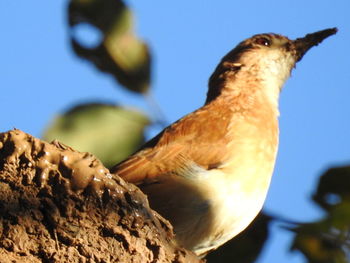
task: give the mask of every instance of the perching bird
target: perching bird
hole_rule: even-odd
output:
[[[169,126],[147,143],[137,152],[125,160],[113,167],[111,171],[128,181],[137,184],[148,197],[151,207],[172,223],[179,244],[201,256],[225,243],[246,228],[262,208],[269,186],[274,167],[278,144],[279,131],[278,126],[278,99],[282,86],[290,75],[292,69],[308,50],[329,36],[337,32],[336,27],[317,32],[295,40],[276,34],[260,34],[243,41],[223,58],[210,78],[206,102],[204,106],[189,114]]]

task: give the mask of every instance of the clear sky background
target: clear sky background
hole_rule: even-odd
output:
[[[149,43],[154,57],[152,91],[170,123],[201,106],[205,99],[208,78],[220,59],[240,41],[257,33],[273,32],[296,38],[312,32],[331,27],[339,27],[339,32],[311,50],[297,66],[281,94],[280,107],[280,147],[274,176],[265,206],[266,210],[299,221],[313,220],[322,216],[321,211],[309,200],[320,174],[331,166],[350,163],[349,131],[350,127],[350,0],[236,1],[179,0],[175,1],[143,1],[129,0],[129,4],[136,16],[136,29],[139,35]],[[115,101],[148,111],[147,105],[142,98],[120,89],[112,77],[98,72],[92,65],[77,58],[70,48],[66,15],[67,1],[54,1],[0,0],[0,86],[1,92],[0,99],[0,130],[5,131],[16,127],[35,136],[40,136],[46,126],[55,115],[80,102],[100,100]],[[304,260],[299,254],[288,252],[291,235],[276,225],[272,225],[273,234],[258,263],[300,263]],[[155,128],[148,133],[155,134]]]

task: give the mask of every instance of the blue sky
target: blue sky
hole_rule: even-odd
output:
[[[349,135],[350,125],[350,54],[349,50],[350,36],[350,21],[349,16],[350,4],[349,0],[328,1],[324,0],[294,1],[198,1],[143,1],[129,0],[129,4],[136,16],[136,29],[139,35],[149,43],[154,57],[152,90],[155,97],[170,123],[201,106],[205,99],[208,78],[221,57],[242,40],[256,33],[272,32],[286,35],[292,38],[303,36],[307,33],[335,26],[339,28],[338,33],[310,51],[297,66],[281,94],[280,107],[280,147],[275,172],[265,208],[269,211],[297,220],[312,220],[321,216],[321,211],[311,203],[309,198],[321,172],[331,166],[348,163],[350,159]],[[77,58],[70,49],[66,19],[66,1],[24,1],[2,0],[0,4],[0,30],[2,34],[0,45],[0,67],[1,109],[0,126],[2,132],[16,127],[36,136],[40,136],[44,128],[55,115],[67,109],[70,105],[80,102],[96,100],[114,101],[149,111],[143,99],[119,88],[111,76],[97,72],[92,65]],[[288,262],[295,263],[303,262],[300,255],[288,252],[288,246],[291,236],[274,225],[272,229],[273,235],[258,263]],[[156,133],[155,128],[148,133]]]

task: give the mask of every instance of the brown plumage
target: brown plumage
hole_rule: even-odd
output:
[[[243,230],[254,218],[261,208],[267,192],[275,161],[278,144],[278,95],[292,68],[308,49],[322,41],[326,37],[335,33],[335,28],[311,34],[293,41],[285,37],[274,34],[257,35],[242,42],[222,59],[210,79],[207,99],[204,106],[169,126],[147,143],[136,153],[114,167],[111,171],[128,181],[136,184],[148,195],[151,206],[173,224],[179,244],[193,251],[199,255],[203,255],[209,251],[216,248]]]

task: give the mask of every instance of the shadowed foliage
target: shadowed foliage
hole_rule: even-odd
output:
[[[350,262],[350,166],[344,166],[330,169],[320,177],[316,192],[313,196],[313,200],[324,210],[325,214],[321,220],[300,225],[292,230],[297,233],[291,249],[301,251],[307,259],[309,263],[345,263]]]
[[[147,45],[136,37],[133,31],[133,20],[131,12],[122,1],[116,0],[71,0],[68,9],[69,25],[71,32],[71,43],[74,50],[77,55],[92,62],[96,67],[102,71],[113,75],[114,78],[127,89],[135,92],[142,93],[148,90],[150,83],[150,75],[151,65],[150,53]],[[93,48],[87,48],[75,38],[72,29],[80,23],[87,23],[91,26],[100,30],[103,36],[100,44]]]

